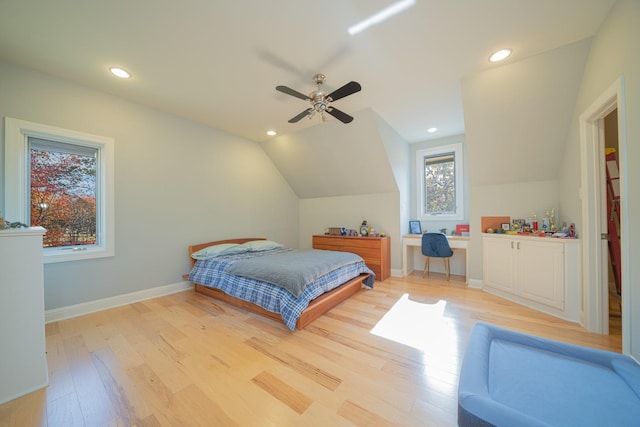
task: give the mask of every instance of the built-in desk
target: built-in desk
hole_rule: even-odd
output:
[[[402,273],[404,277],[409,274],[414,270],[413,265],[413,251],[415,247],[421,248],[422,235],[404,235],[402,239],[403,245],[402,243],[403,248],[402,255],[403,259],[402,266]],[[468,283],[468,269],[469,265],[468,248],[469,237],[455,236],[447,236],[450,246],[454,251],[462,249],[465,251],[465,283]]]

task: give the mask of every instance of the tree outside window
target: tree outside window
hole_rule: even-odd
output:
[[[425,220],[458,220],[463,219],[464,212],[463,205],[463,199],[462,144],[452,144],[444,146],[435,147],[416,151],[416,167],[418,179],[418,218]]]
[[[97,150],[86,147],[71,147],[67,144],[58,143],[29,138],[30,154],[30,225],[41,226],[47,230],[43,242],[44,247],[58,247],[96,244],[96,162]]]
[[[455,157],[454,153],[447,153],[443,155],[427,156],[424,157],[424,175],[425,179],[424,186],[426,194],[425,201],[424,212],[431,215],[455,213],[456,207],[455,163]]]

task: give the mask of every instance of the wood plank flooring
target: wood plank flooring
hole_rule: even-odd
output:
[[[581,326],[548,316],[464,285],[463,278],[455,275],[448,283],[441,274],[432,273],[427,280],[419,274],[376,282],[374,290],[364,290],[294,334],[281,323],[258,316],[188,291],[46,325],[50,386],[0,406],[0,426],[90,426],[414,426],[457,426],[457,381],[468,335],[476,321],[486,321],[516,330],[586,346],[617,351],[621,349],[621,335],[604,336],[587,333]]]

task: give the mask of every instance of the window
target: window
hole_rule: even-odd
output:
[[[416,152],[418,185],[418,214],[420,219],[437,220],[462,220],[464,215],[463,202],[463,168],[462,143],[432,148],[419,150]]]
[[[71,246],[75,248],[95,245],[97,241],[96,226],[96,181],[98,148],[56,142],[27,136],[30,159],[29,182],[30,204],[28,223],[32,226],[42,226],[47,230],[43,242],[44,248],[57,248]]]
[[[114,256],[113,193],[113,139],[13,119],[5,118],[5,216],[10,220],[22,222],[47,229],[43,242],[45,263]]]

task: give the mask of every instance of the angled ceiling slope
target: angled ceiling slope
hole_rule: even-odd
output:
[[[552,180],[558,177],[560,164],[565,152],[565,147],[572,121],[572,116],[590,46],[590,39],[579,42],[488,71],[476,74],[464,80],[462,86],[465,120],[469,175],[473,177],[473,185],[489,185],[519,182],[528,182]]]
[[[262,143],[262,146],[298,196],[301,199],[396,192],[398,188],[381,135],[376,124],[377,116],[371,109],[353,113],[355,125],[346,126],[337,121],[322,123],[289,135],[284,135]]]

